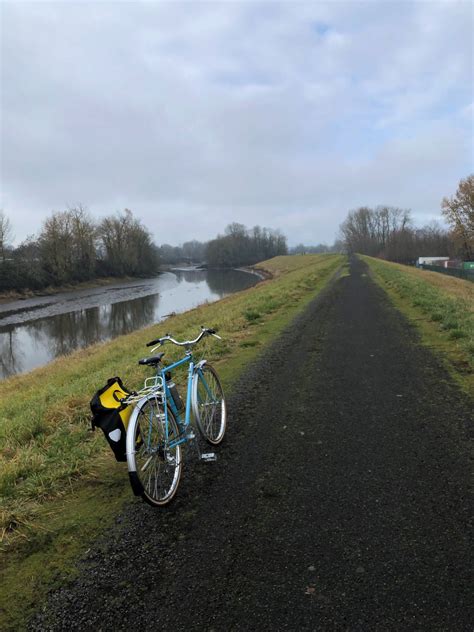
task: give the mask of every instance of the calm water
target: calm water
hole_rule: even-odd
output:
[[[46,364],[54,358],[102,340],[110,339],[157,322],[172,312],[183,312],[207,301],[215,301],[229,294],[254,285],[259,279],[254,275],[236,270],[175,270],[161,274],[159,277],[98,288],[69,292],[49,297],[42,297],[0,304],[0,379]]]

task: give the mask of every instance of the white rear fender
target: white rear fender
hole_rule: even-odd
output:
[[[129,472],[135,472],[136,468],[134,462],[133,454],[135,453],[135,435],[136,421],[142,407],[146,404],[149,399],[155,398],[148,395],[139,400],[135,406],[130,418],[127,430],[126,441],[126,453],[128,469]]]

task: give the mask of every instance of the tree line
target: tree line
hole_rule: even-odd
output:
[[[292,255],[305,254],[321,254],[336,253],[340,253],[344,251],[344,243],[340,240],[336,240],[332,245],[328,245],[324,243],[317,244],[316,246],[306,245],[301,243],[289,249],[288,254]]]
[[[86,281],[106,276],[145,276],[157,273],[159,262],[158,250],[152,241],[150,233],[128,208],[117,214],[106,217],[99,222],[94,221],[82,206],[54,213],[45,220],[38,236],[30,236],[17,247],[10,246],[13,236],[12,226],[8,217],[0,210],[0,290],[36,289]]]
[[[193,241],[186,242],[181,246],[172,246],[166,243],[160,246],[159,251],[161,262],[168,264],[174,264],[182,262],[195,263],[205,263],[208,267],[215,268],[237,267],[254,264],[281,254],[288,254],[286,238],[280,231],[258,226],[249,229],[242,224],[234,222],[228,225],[223,234],[207,242]]]
[[[450,229],[443,228],[436,221],[421,228],[415,228],[410,210],[387,206],[379,206],[375,208],[363,207],[350,211],[340,227],[340,235],[347,252],[365,254],[403,263],[414,263],[419,256],[447,256],[471,261],[474,257],[474,174],[461,181],[454,197],[442,199],[442,213]]]
[[[108,276],[146,276],[158,273],[160,264],[203,263],[212,268],[236,267],[253,264],[288,252],[286,238],[278,231],[258,226],[249,229],[238,223],[228,225],[224,233],[207,242],[192,240],[178,246],[163,244],[159,247],[155,246],[149,232],[130,210],[106,217],[98,222],[93,220],[85,208],[79,206],[62,212],[53,212],[44,222],[38,236],[31,236],[16,247],[12,247],[13,234],[11,222],[4,212],[0,210],[0,291],[28,289],[37,290],[49,286],[55,286],[86,281]]]
[[[248,229],[242,224],[233,222],[227,226],[223,235],[219,235],[206,244],[205,253],[206,261],[209,267],[235,267],[249,265],[280,255],[288,254],[287,239],[280,231],[258,226]]]
[[[159,254],[161,262],[167,264],[175,264],[183,262],[190,263],[204,263],[206,256],[206,242],[202,242],[195,240],[191,240],[179,246],[172,246],[168,244],[162,244],[159,249]]]

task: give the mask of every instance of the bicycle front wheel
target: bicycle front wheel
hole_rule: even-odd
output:
[[[172,412],[168,409],[166,418],[163,405],[157,397],[152,396],[137,405],[138,410],[132,416],[127,432],[127,457],[130,480],[135,494],[140,495],[145,501],[154,506],[164,506],[172,500],[178,488],[182,467],[182,452],[181,445],[177,444],[179,432],[177,424]]]
[[[192,401],[193,411],[199,430],[202,435],[210,444],[215,445],[219,444],[222,440],[224,436],[226,425],[226,406],[223,389],[215,370],[211,365],[206,363],[197,367],[193,378]]]

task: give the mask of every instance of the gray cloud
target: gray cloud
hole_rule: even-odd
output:
[[[331,241],[348,209],[361,204],[387,203],[412,208],[419,222],[428,221],[438,214],[441,197],[454,191],[459,179],[472,170],[472,5],[466,2],[372,3],[29,3],[5,2],[1,5],[2,51],[2,206],[13,221],[18,239],[37,230],[48,212],[81,202],[98,216],[129,206],[153,231],[158,242],[177,243],[193,237],[208,239],[233,219],[251,225],[258,223],[281,228],[293,242]]]

